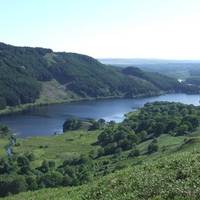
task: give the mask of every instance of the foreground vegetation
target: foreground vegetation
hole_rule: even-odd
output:
[[[131,166],[101,178],[88,184],[76,187],[59,188],[51,189],[43,189],[38,191],[22,193],[18,195],[5,198],[6,199],[24,199],[28,200],[39,199],[43,200],[48,199],[75,199],[73,200],[87,199],[156,199],[200,199],[200,190],[199,186],[200,182],[199,174],[200,156],[200,149],[195,149],[187,152],[177,153],[161,158],[155,161],[149,162],[135,166]]]
[[[199,93],[198,87],[194,86],[189,86],[184,83],[180,83],[175,79],[156,73],[144,72],[138,68],[134,67],[120,68],[104,65],[91,57],[74,53],[54,53],[51,49],[24,47],[17,47],[0,43],[0,68],[1,72],[0,77],[0,110],[6,110],[0,113],[16,112],[24,109],[29,106],[66,101],[73,101],[85,99],[112,98],[129,98],[145,96],[152,96],[170,92]]]
[[[199,146],[200,142],[200,108],[192,105],[186,105],[181,103],[159,102],[153,102],[151,103],[146,103],[144,107],[135,112],[127,114],[126,119],[121,123],[117,124],[113,121],[106,124],[105,120],[101,119],[85,123],[75,119],[67,119],[63,126],[64,133],[46,137],[30,137],[22,139],[17,139],[14,147],[12,147],[13,155],[5,156],[2,154],[0,161],[0,196],[9,199],[118,199],[179,199],[183,198],[194,199],[199,199],[199,186],[200,180],[199,175],[200,150]],[[5,136],[9,131],[8,127],[1,126],[1,141],[9,141]],[[11,194],[17,194],[21,194],[12,197]],[[21,193],[27,191],[27,193]]]

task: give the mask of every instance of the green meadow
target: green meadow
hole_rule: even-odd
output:
[[[0,138],[0,157],[4,157],[8,155],[7,154],[6,150],[8,146],[9,146],[11,141],[10,140],[8,137],[2,136]]]
[[[60,163],[60,161],[69,157],[75,157],[79,156],[83,154],[87,155],[90,151],[95,150],[97,150],[98,146],[93,145],[93,143],[97,142],[97,138],[101,131],[101,130],[92,131],[82,130],[79,130],[75,131],[69,131],[65,133],[55,135],[51,136],[43,136],[29,137],[22,139],[17,139],[16,143],[18,144],[18,145],[12,148],[13,153],[15,154],[22,155],[26,154],[33,153],[35,157],[35,161],[33,161],[32,165],[36,166],[41,163],[44,159],[57,161],[55,162]]]

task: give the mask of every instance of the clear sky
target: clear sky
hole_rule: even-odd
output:
[[[54,51],[74,52],[88,55],[97,58],[153,58],[176,59],[200,59],[200,0],[0,0],[0,42],[17,46],[25,46],[51,48]]]

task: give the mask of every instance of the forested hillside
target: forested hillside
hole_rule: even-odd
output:
[[[1,43],[0,44],[0,110],[4,109],[8,106],[18,106],[22,104],[33,103],[40,98],[41,92],[44,87],[44,82],[47,86],[49,84],[54,80],[62,87],[64,94],[62,97],[63,101],[67,100],[69,91],[70,92],[80,99],[95,98],[126,97],[130,98],[134,97],[158,95],[164,92],[174,92],[197,93],[199,88],[186,85],[166,76],[154,73],[149,73],[141,71],[139,68],[132,67],[124,68],[125,69],[103,65],[98,61],[88,56],[72,53],[66,53],[64,52],[56,53],[49,49],[25,47],[17,47]]]

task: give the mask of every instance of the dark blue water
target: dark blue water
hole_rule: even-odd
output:
[[[62,132],[62,126],[66,119],[71,118],[77,118],[81,120],[87,121],[92,118],[96,120],[103,118],[108,122],[112,120],[119,122],[123,120],[125,114],[134,110],[133,108],[138,108],[142,107],[147,102],[157,101],[161,101],[180,102],[188,104],[199,105],[200,95],[173,94],[168,94],[166,95],[146,98],[130,99],[115,99],[92,101],[84,101],[78,102],[57,104],[44,107],[27,112],[22,114],[18,114],[9,116],[0,116],[0,125],[8,125],[14,132],[20,134],[16,137],[21,138],[32,136],[36,136],[53,135],[55,132],[60,133]]]

